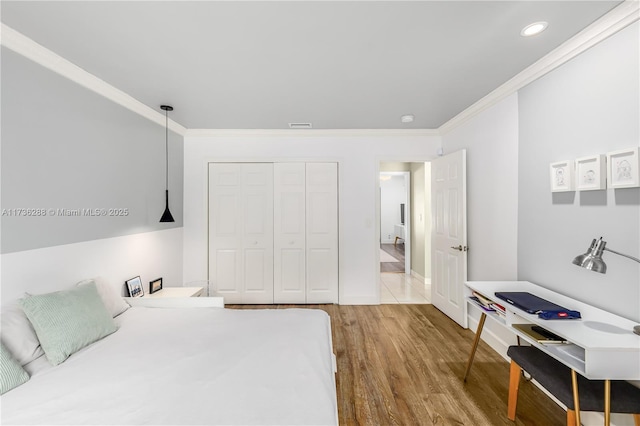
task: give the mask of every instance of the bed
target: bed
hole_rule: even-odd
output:
[[[39,358],[41,366],[31,367],[33,373],[27,382],[1,396],[1,424],[91,425],[96,424],[121,425],[338,425],[335,378],[335,362],[332,351],[330,319],[324,311],[312,309],[281,309],[239,310],[205,307],[155,308],[136,306],[113,318],[119,330],[71,355],[56,367]]]

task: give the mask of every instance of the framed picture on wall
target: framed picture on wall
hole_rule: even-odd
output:
[[[567,160],[550,164],[550,172],[551,192],[559,192],[574,191],[574,160]]]
[[[606,189],[606,161],[604,155],[597,155],[593,156],[580,158],[576,160],[576,189],[580,191],[598,190],[602,190]]]
[[[609,187],[614,188],[627,188],[640,187],[639,171],[640,167],[639,152],[639,148],[636,147],[627,149],[609,152],[607,154],[607,159]]]
[[[139,276],[130,279],[125,281],[130,297],[143,297],[144,293],[142,282]]]
[[[162,278],[159,278],[154,280],[149,283],[149,293],[152,294],[162,289],[162,285],[163,283]]]

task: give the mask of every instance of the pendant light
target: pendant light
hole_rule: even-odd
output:
[[[165,194],[166,206],[163,214],[159,222],[175,222],[175,221],[169,209],[169,204],[168,181],[168,112],[173,110],[172,106],[165,105],[161,105],[161,109],[165,111],[165,127],[166,163],[166,187]]]

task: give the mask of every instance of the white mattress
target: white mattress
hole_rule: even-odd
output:
[[[134,307],[115,319],[121,326],[117,332],[75,354],[62,364],[34,374],[30,381],[1,397],[1,424],[131,425],[138,424],[165,425],[337,425],[338,419],[329,317],[324,311],[301,309],[273,310],[231,310],[216,308],[179,308],[175,309]]]

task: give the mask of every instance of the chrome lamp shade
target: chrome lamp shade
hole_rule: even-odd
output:
[[[607,267],[602,258],[602,254],[605,248],[606,244],[602,239],[597,240],[593,239],[589,249],[583,254],[579,255],[573,259],[572,263],[588,270],[601,273],[606,273]]]
[[[603,274],[607,272],[607,267],[601,256],[605,250],[607,251],[632,260],[636,262],[640,263],[640,259],[635,257],[606,248],[606,242],[601,239],[593,239],[591,244],[587,251],[583,254],[579,255],[573,259],[572,263],[591,271],[598,272]],[[633,329],[633,333],[640,335],[640,325],[636,325]]]

